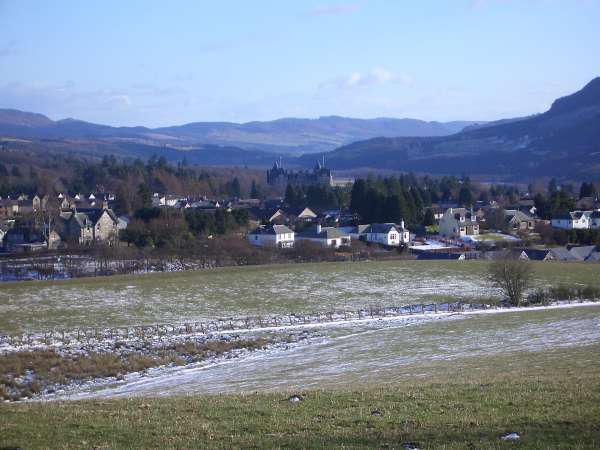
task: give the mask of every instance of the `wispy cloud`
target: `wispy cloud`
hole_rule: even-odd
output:
[[[353,88],[387,84],[391,83],[406,84],[410,84],[412,81],[411,77],[405,74],[399,74],[382,67],[376,67],[364,73],[358,72],[354,72],[346,76],[334,78],[322,83],[321,87]]]
[[[318,6],[308,11],[307,15],[315,17],[339,15],[351,13],[358,11],[360,9],[360,5],[356,3],[341,3],[339,4],[323,6]]]

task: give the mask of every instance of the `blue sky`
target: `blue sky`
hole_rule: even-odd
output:
[[[316,117],[329,114],[356,117],[411,117],[429,120],[488,120],[532,114],[547,109],[554,98],[573,92],[600,73],[600,0],[461,0],[251,1],[66,1],[0,0],[0,106],[44,113],[54,119],[72,117],[105,124],[158,126],[196,121],[236,121],[267,120],[282,117]]]

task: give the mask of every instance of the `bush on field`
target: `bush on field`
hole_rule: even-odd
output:
[[[530,293],[527,297],[527,304],[534,305],[548,305],[551,301],[551,297],[549,292],[544,289],[540,288]]]
[[[548,305],[551,301],[580,300],[591,300],[600,299],[600,287],[593,286],[589,285],[585,286],[576,286],[560,285],[558,286],[547,289],[540,288],[528,294],[527,299],[527,303],[533,305]]]

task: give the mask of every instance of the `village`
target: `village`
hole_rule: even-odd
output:
[[[114,248],[133,245],[159,247],[156,228],[164,235],[175,234],[172,220],[183,217],[189,228],[204,240],[213,239],[217,233],[224,239],[244,241],[248,246],[273,252],[308,247],[330,250],[339,256],[360,254],[365,249],[369,255],[377,254],[407,258],[456,260],[490,258],[506,249],[521,259],[571,261],[600,261],[600,202],[592,184],[583,183],[579,199],[572,198],[554,186],[549,186],[553,196],[546,204],[559,198],[564,204],[561,211],[549,217],[537,210],[544,205],[538,194],[535,199],[531,192],[517,192],[494,201],[484,190],[476,200],[460,181],[458,198],[427,202],[417,199],[410,217],[401,207],[393,217],[399,220],[366,222],[357,200],[362,180],[336,180],[324,162],[318,162],[312,172],[285,171],[278,161],[267,173],[267,183],[285,190],[285,196],[266,198],[214,198],[185,196],[170,192],[147,194],[146,207],[132,215],[119,211],[117,194],[110,192],[78,193],[49,195],[25,194],[0,199],[0,248],[4,257],[72,251],[76,249],[80,252],[99,247]],[[350,197],[350,201],[335,208],[309,206],[303,190],[308,187],[327,193],[334,191]],[[409,187],[406,196],[419,195],[417,188]],[[139,223],[150,229],[155,234],[148,238],[149,231],[139,231]],[[566,211],[564,205],[574,205],[573,209]],[[392,217],[384,212],[377,217]]]

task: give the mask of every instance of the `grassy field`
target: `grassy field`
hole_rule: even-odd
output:
[[[540,449],[594,449],[600,446],[600,344],[577,348],[477,358],[466,364],[441,363],[435,376],[380,387],[337,392],[317,391],[302,392],[305,401],[294,403],[285,402],[285,394],[194,396],[165,398],[0,405],[0,447],[46,448],[402,448],[402,443],[413,442],[423,449],[488,449],[517,448]],[[503,441],[499,438],[507,432],[518,432],[522,438],[516,443]],[[371,415],[374,410],[381,411],[381,416]]]
[[[487,263],[483,261],[392,261],[386,262],[336,263],[260,266],[187,272],[70,280],[66,281],[6,283],[0,285],[0,332],[37,331],[52,328],[61,328],[115,326],[163,322],[180,322],[210,318],[239,316],[363,307],[372,304],[394,305],[438,301],[488,298],[495,294],[486,281]],[[559,283],[600,285],[600,264],[543,262],[535,264],[535,286],[546,286]]]

